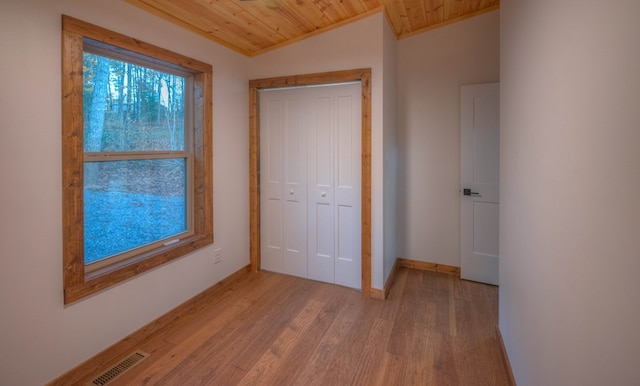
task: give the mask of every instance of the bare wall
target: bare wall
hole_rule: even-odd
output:
[[[455,266],[460,266],[459,198],[460,164],[460,85],[499,81],[499,11],[489,13],[398,41],[398,145],[401,150],[399,156],[398,203],[398,241],[400,257]]]
[[[635,385],[639,383],[640,345],[640,294],[638,238],[640,234],[640,48],[638,43],[640,2],[619,0],[608,1],[606,7],[595,1],[553,1],[523,0],[501,2],[501,216],[500,243],[501,261],[499,305],[500,326],[518,385]]]
[[[247,85],[248,59],[120,1],[74,0],[45,1],[27,0],[8,0],[0,5],[0,74],[2,81],[0,92],[0,174],[2,181],[0,192],[0,307],[0,385],[42,385],[249,263],[248,238],[248,104]],[[214,75],[214,176],[215,244],[86,299],[65,307],[63,303],[62,270],[61,98],[61,17],[63,13],[213,64]],[[213,265],[213,249],[223,247],[223,263]]]
[[[384,245],[383,268],[383,282],[386,282],[397,257],[398,240],[397,227],[397,201],[398,157],[399,152],[397,140],[397,49],[398,43],[394,32],[388,23],[384,23],[383,34],[383,68],[384,74],[383,105],[384,115],[383,119],[384,183]]]

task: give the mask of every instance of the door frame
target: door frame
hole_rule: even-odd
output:
[[[259,165],[260,155],[259,100],[258,91],[263,89],[303,86],[332,84],[357,81],[361,81],[362,117],[362,140],[361,215],[362,251],[361,273],[362,281],[361,286],[362,296],[367,298],[371,296],[371,181],[371,68],[286,76],[273,78],[255,79],[249,81],[249,137],[250,219],[250,265],[252,273],[260,270],[260,173]]]

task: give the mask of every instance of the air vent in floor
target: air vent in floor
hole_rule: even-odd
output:
[[[139,363],[150,355],[150,354],[144,352],[137,349],[136,351],[113,366],[102,374],[87,383],[87,386],[103,386],[107,385],[116,378]]]

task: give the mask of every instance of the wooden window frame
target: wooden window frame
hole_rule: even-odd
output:
[[[361,235],[362,241],[361,288],[362,296],[368,298],[372,296],[371,275],[371,236],[372,232],[371,223],[371,192],[372,188],[371,167],[371,68],[309,74],[250,80],[249,85],[249,108],[250,112],[249,123],[250,169],[249,173],[250,183],[250,267],[252,272],[260,271],[260,167],[259,163],[260,157],[259,96],[258,91],[264,89],[288,87],[333,84],[357,81],[361,81],[362,101],[362,155],[361,166],[362,170],[361,193]]]
[[[64,303],[69,304],[208,245],[213,244],[213,168],[212,145],[212,69],[211,65],[91,24],[63,15],[62,20],[62,165],[63,199],[63,269]],[[189,189],[192,190],[190,213],[193,219],[193,233],[169,245],[163,245],[99,269],[87,271],[84,261],[84,201],[83,164],[84,160],[83,137],[83,48],[85,38],[106,44],[109,50],[134,58],[143,58],[145,62],[156,63],[188,73],[193,81],[193,126],[190,130],[193,163]]]

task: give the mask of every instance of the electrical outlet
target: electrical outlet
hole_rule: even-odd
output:
[[[220,248],[214,250],[214,264],[217,264],[221,262],[222,260],[222,249]]]

